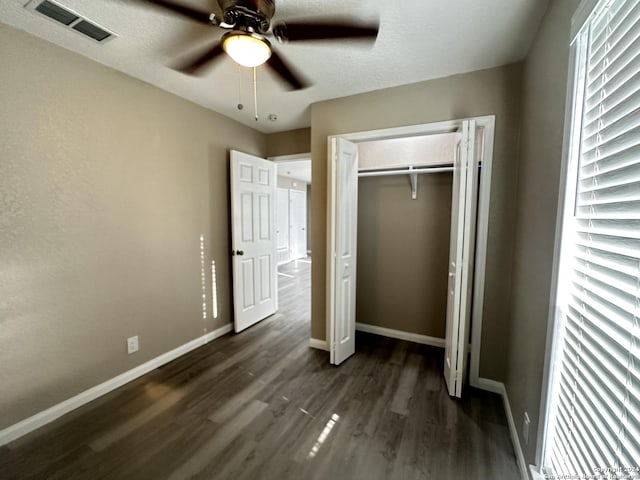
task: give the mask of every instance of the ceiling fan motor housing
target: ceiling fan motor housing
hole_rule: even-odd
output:
[[[375,41],[378,34],[378,25],[365,25],[346,20],[325,21],[321,22],[305,21],[281,22],[271,28],[271,22],[275,13],[275,0],[216,0],[222,15],[184,6],[181,0],[148,0],[128,0],[157,7],[202,24],[231,31],[224,34],[221,40],[174,68],[189,75],[197,75],[220,58],[225,53],[240,65],[252,68],[265,64],[270,69],[293,90],[300,90],[310,85],[272,48],[267,36],[273,36],[279,41],[288,42],[361,39]]]
[[[233,25],[237,28],[248,28],[259,34],[264,34],[270,29],[270,22],[275,12],[275,4],[273,0],[218,0],[218,3],[223,13],[224,22]]]

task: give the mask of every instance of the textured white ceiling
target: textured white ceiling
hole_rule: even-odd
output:
[[[221,59],[205,77],[186,76],[167,67],[180,56],[218,40],[222,31],[193,23],[160,10],[144,8],[127,0],[57,0],[62,4],[100,25],[117,33],[120,37],[101,45],[24,7],[28,0],[1,0],[0,5],[0,21],[9,24],[230,117],[263,132],[274,132],[310,126],[310,104],[318,101],[502,65],[523,59],[549,0],[277,0],[274,21],[322,18],[328,15],[364,20],[380,18],[380,32],[374,45],[364,46],[358,42],[336,42],[275,44],[274,48],[314,84],[309,89],[290,92],[264,67],[258,67],[258,122],[254,121],[251,70],[237,66],[228,58]],[[185,4],[212,12],[215,0],[181,0]],[[267,119],[268,114],[277,114],[276,122]],[[239,102],[246,106],[241,110],[236,109]]]

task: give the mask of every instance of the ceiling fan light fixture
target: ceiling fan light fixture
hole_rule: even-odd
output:
[[[246,67],[256,67],[266,62],[271,56],[271,47],[269,41],[258,35],[246,31],[235,30],[224,35],[222,41],[222,46],[226,53],[237,63]]]

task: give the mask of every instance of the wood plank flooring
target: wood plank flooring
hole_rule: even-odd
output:
[[[462,401],[448,398],[442,377],[443,350],[358,332],[357,353],[340,367],[329,366],[327,353],[308,348],[310,264],[299,260],[280,268],[287,276],[279,276],[280,312],[240,334],[229,334],[192,352],[71,413],[33,433],[0,448],[0,479],[59,479],[156,479],[279,479],[385,479],[519,479],[500,396],[468,388]]]

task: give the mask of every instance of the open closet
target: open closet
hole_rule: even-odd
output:
[[[329,226],[329,269],[328,330],[331,363],[339,364],[355,352],[355,329],[359,330],[444,347],[445,378],[450,395],[460,397],[469,361],[469,339],[472,343],[471,378],[477,377],[481,327],[494,116],[330,137]],[[470,337],[470,326],[473,322],[473,333]]]
[[[358,209],[356,303],[356,329],[411,338],[422,343],[444,346],[447,299],[447,281],[453,174],[453,162],[460,136],[458,132],[358,143]]]

